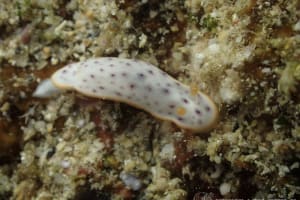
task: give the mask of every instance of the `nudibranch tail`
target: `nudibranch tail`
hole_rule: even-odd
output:
[[[46,79],[41,82],[36,89],[33,94],[33,97],[44,98],[48,98],[58,94],[62,92],[62,90],[58,88],[54,85],[50,79]]]
[[[62,90],[67,89],[72,89],[90,97],[94,97],[122,102],[129,104],[147,111],[158,118],[171,121],[183,128],[198,132],[205,131],[212,127],[216,120],[218,115],[217,108],[211,99],[206,95],[195,89],[191,92],[190,87],[179,82],[160,69],[148,63],[142,61],[129,59],[106,57],[102,58],[90,59],[83,62],[74,63],[66,66],[57,71],[52,75],[51,79],[55,86]]]

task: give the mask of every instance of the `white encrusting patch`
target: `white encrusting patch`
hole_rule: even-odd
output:
[[[64,67],[57,71],[52,75],[51,79],[55,86],[61,89],[72,89],[88,96],[128,103],[129,104],[147,111],[158,118],[172,121],[179,126],[197,132],[208,130],[215,122],[218,114],[216,107],[209,97],[198,91],[193,91],[187,86],[179,82],[160,69],[148,63],[138,60],[108,57],[90,59],[86,61],[71,64]]]

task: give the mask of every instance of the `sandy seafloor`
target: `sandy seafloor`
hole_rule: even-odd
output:
[[[300,4],[298,0],[123,0],[118,1],[108,0],[0,0],[0,199],[33,200],[130,199],[185,200],[216,199],[300,199],[300,194],[300,59]],[[192,133],[164,120],[157,119],[146,112],[122,103],[88,98],[75,92],[66,92],[48,99],[33,98],[32,94],[39,82],[51,76],[54,71],[69,63],[105,56],[139,59],[157,66],[179,81],[194,88],[198,88],[210,96],[217,105],[219,112],[218,122],[211,130],[204,133]]]

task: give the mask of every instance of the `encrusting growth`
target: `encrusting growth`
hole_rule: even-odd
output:
[[[33,95],[37,97],[48,97],[60,90],[74,90],[87,96],[116,101],[123,102],[144,110],[161,119],[172,121],[180,127],[196,132],[206,131],[214,125],[218,115],[217,109],[215,105],[209,97],[202,93],[194,86],[191,88],[179,82],[160,69],[148,63],[142,61],[130,59],[107,57],[91,59],[86,61],[70,64],[60,69],[53,74],[51,78],[51,82],[47,80],[40,84]]]

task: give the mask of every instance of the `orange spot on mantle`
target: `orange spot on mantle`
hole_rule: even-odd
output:
[[[183,107],[178,107],[176,111],[176,113],[180,116],[182,116],[186,114],[186,109]]]

